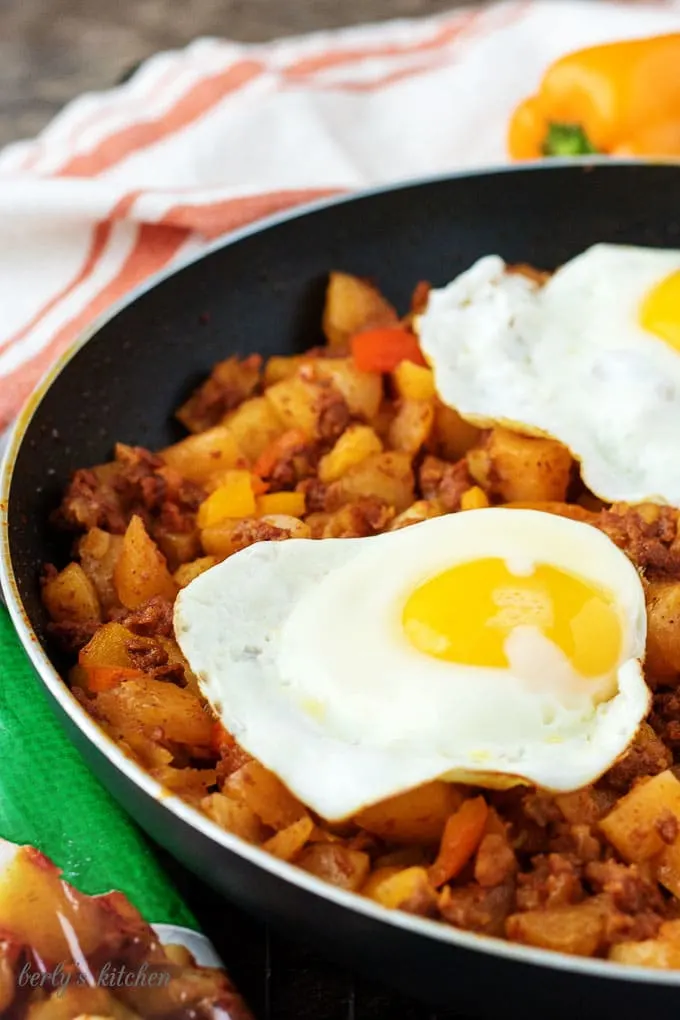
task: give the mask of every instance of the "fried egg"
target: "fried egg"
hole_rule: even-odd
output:
[[[439,517],[402,530],[367,538],[258,542],[201,575],[178,594],[174,618],[176,637],[207,698],[228,731],[316,813],[337,821],[385,798],[437,778],[495,787],[523,781],[553,790],[574,790],[597,778],[625,751],[648,709],[649,693],[641,670],[646,637],[645,601],[640,578],[628,558],[602,533],[589,525],[529,509],[487,508]]]
[[[547,435],[562,442],[579,462],[584,483],[604,501],[653,502],[680,505],[680,458],[677,453],[680,430],[680,251],[600,244],[566,263],[542,286],[522,274],[508,273],[506,263],[497,256],[484,257],[446,287],[432,292],[418,326],[422,350],[434,371],[436,388],[442,400],[466,418],[482,424],[505,424],[522,432]]]

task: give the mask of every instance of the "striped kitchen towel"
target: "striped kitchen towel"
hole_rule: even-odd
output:
[[[180,263],[214,239],[267,214],[335,192],[505,161],[505,134],[509,113],[521,98],[534,91],[546,65],[562,53],[588,44],[680,30],[680,0],[506,0],[419,21],[398,21],[252,45],[202,38],[181,52],[163,53],[147,61],[124,86],[74,100],[35,140],[10,145],[0,156],[0,430],[7,426],[45,369],[98,315],[151,275]]]

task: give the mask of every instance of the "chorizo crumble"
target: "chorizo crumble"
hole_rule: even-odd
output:
[[[652,505],[604,505],[584,489],[569,452],[557,442],[496,428],[480,432],[440,402],[412,331],[413,314],[422,309],[429,288],[419,283],[403,320],[372,284],[344,273],[332,273],[322,322],[328,345],[298,356],[223,360],[176,414],[191,434],[170,448],[155,452],[118,444],[112,462],[76,471],[54,516],[54,526],[76,534],[74,560],[61,571],[46,566],[42,591],[54,638],[77,657],[67,680],[83,706],[114,739],[150,773],[225,829],[345,889],[356,891],[381,903],[466,929],[562,952],[654,966],[680,967],[680,784],[674,772],[680,761],[680,543],[677,509]],[[647,681],[653,693],[653,709],[627,753],[593,786],[557,797],[523,787],[494,792],[434,782],[364,810],[352,823],[333,827],[313,815],[214,720],[172,634],[172,604],[177,591],[206,569],[256,541],[364,536],[404,527],[444,513],[502,504],[529,506],[580,520],[602,530],[637,565],[648,604]]]

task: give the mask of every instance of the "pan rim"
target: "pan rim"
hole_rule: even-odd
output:
[[[77,353],[114,317],[160,283],[219,250],[290,221],[336,206],[392,192],[403,191],[459,179],[495,176],[499,174],[544,173],[567,168],[575,171],[596,168],[675,166],[680,176],[680,162],[584,157],[501,165],[434,175],[325,198],[270,216],[221,238],[180,263],[153,276],[97,317],[76,339],[43,376],[12,427],[0,469],[0,586],[14,627],[31,664],[47,690],[75,726],[125,778],[163,806],[181,822],[219,846],[285,882],[379,924],[398,928],[427,942],[438,942],[514,962],[595,978],[668,986],[680,986],[680,971],[664,971],[592,958],[577,957],[461,930],[443,923],[388,909],[368,899],[333,886],[220,828],[217,824],[167,790],[131,759],[102,731],[79,704],[50,661],[23,608],[11,560],[8,525],[9,499],[14,470],[27,428],[51,386]]]

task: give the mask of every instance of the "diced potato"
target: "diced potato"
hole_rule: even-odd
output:
[[[362,461],[371,454],[382,452],[382,442],[372,428],[366,425],[354,424],[348,427],[338,439],[328,454],[321,458],[318,469],[318,474],[321,481],[327,484],[338,479],[352,467]]]
[[[389,909],[399,909],[410,903],[430,902],[433,907],[436,902],[436,894],[429,881],[426,869],[417,865],[403,869],[389,867],[378,869],[371,875],[361,890],[362,894],[374,900]]]
[[[181,565],[193,560],[199,555],[201,550],[199,530],[175,532],[166,531],[158,527],[154,533],[154,539],[158,547],[166,559],[169,570],[176,571]]]
[[[343,396],[352,415],[361,418],[370,423],[377,415],[382,401],[383,393],[382,376],[378,373],[362,371],[356,367],[352,358],[317,359],[313,364],[315,373],[319,378],[330,380],[339,393]]]
[[[489,506],[489,501],[483,490],[478,486],[472,486],[464,492],[461,498],[461,510],[465,510],[485,508]]]
[[[269,444],[284,431],[284,425],[272,404],[265,396],[248,399],[223,419],[223,424],[227,426],[234,437],[238,447],[251,464],[255,461]]]
[[[456,410],[437,400],[435,404],[435,419],[431,437],[433,451],[445,459],[455,462],[463,456],[478,442],[480,435],[480,429],[463,419]]]
[[[121,603],[129,609],[135,609],[154,596],[159,596],[173,601],[177,591],[177,587],[168,569],[165,558],[148,534],[140,517],[133,515],[124,537],[121,551],[114,570],[114,584]]]
[[[282,492],[267,493],[257,497],[256,504],[256,511],[259,516],[274,515],[284,515],[298,518],[304,515],[306,507],[306,498],[304,492],[297,491],[291,492],[282,491]]]
[[[337,481],[329,487],[329,497],[340,503],[352,502],[361,497],[373,496],[382,499],[399,514],[414,502],[414,478],[409,455],[400,451],[389,451],[371,455],[350,469]]]
[[[128,652],[128,644],[136,637],[132,632],[118,623],[111,622],[105,624],[97,630],[91,640],[80,650],[78,660],[80,666],[84,668],[96,666],[114,666],[126,668],[133,668],[134,664]]]
[[[219,562],[218,557],[207,555],[198,558],[188,563],[182,564],[175,572],[173,576],[175,581],[179,588],[185,587],[201,574]]]
[[[370,866],[370,857],[364,852],[350,849],[338,843],[313,843],[304,849],[297,859],[296,864],[303,869],[336,886],[353,891],[358,891],[367,879]]]
[[[392,374],[393,379],[398,396],[403,400],[414,401],[432,401],[436,394],[433,373],[431,369],[404,359],[396,368]]]
[[[448,817],[459,808],[464,797],[457,786],[441,781],[432,781],[409,791],[384,800],[361,811],[354,819],[357,825],[387,841],[403,843],[428,843],[435,844],[440,840]]]
[[[256,507],[251,474],[246,470],[234,470],[226,473],[222,480],[221,485],[202,502],[199,508],[197,522],[200,529],[211,528],[227,519],[251,516],[255,514]]]
[[[391,424],[388,435],[388,441],[391,448],[414,454],[424,445],[430,434],[434,420],[434,408],[431,401],[411,400],[404,400],[400,406],[396,416]]]
[[[259,844],[266,830],[258,817],[248,806],[245,802],[236,800],[219,793],[212,793],[201,802],[201,806],[205,813],[224,829],[251,843]]]
[[[188,690],[167,682],[146,677],[144,679],[124,681],[113,688],[97,695],[96,702],[97,713],[113,726],[124,726],[132,720],[139,724],[145,733],[155,739],[159,730],[162,734],[161,740],[193,747],[210,746],[214,723],[196,696]]]
[[[94,586],[79,564],[73,562],[44,584],[42,590],[42,599],[52,620],[58,622],[73,622],[82,623],[100,620],[101,616],[98,597]]]
[[[192,432],[199,433],[217,424],[220,418],[224,413],[249,397],[259,385],[262,357],[256,354],[243,359],[233,356],[214,365],[209,376],[176,413],[176,417]]]
[[[468,452],[468,467],[475,480],[488,492],[506,501],[565,501],[573,465],[572,457],[566,447],[551,439],[523,435],[501,428],[495,428],[490,432],[482,445]]]
[[[650,674],[655,677],[662,678],[675,676],[680,670],[680,583],[676,581],[650,581],[647,585],[646,595],[647,605],[647,643],[645,665]]]
[[[283,430],[300,429],[308,438],[316,437],[319,417],[319,403],[321,391],[317,383],[299,376],[294,376],[266,388],[265,397],[283,424]]]
[[[314,359],[306,355],[294,355],[290,356],[273,356],[269,358],[265,366],[264,373],[264,382],[266,388],[276,383],[289,378],[297,374],[299,369],[303,366],[311,363]]]
[[[623,942],[613,945],[609,952],[609,960],[630,966],[641,966],[659,969],[680,969],[680,921],[676,920],[663,923],[656,938],[646,940],[638,942]]]
[[[394,876],[404,872],[404,868],[397,865],[388,865],[375,868],[370,874],[360,891],[362,895],[380,902],[379,897],[379,890],[381,885]]]
[[[229,776],[224,784],[222,792],[229,798],[244,803],[260,818],[262,822],[278,831],[286,828],[306,814],[304,806],[281,782],[276,775],[268,770],[257,761],[251,760]]]
[[[418,500],[400,514],[396,516],[389,526],[388,531],[398,530],[404,527],[427,520],[442,514],[442,509],[438,504],[432,501],[424,500]]]
[[[214,473],[242,465],[244,458],[229,427],[221,424],[196,435],[191,436],[161,451],[160,455],[166,463],[186,479],[203,485]]]
[[[96,590],[99,602],[104,612],[120,605],[113,581],[113,572],[122,547],[123,539],[121,535],[113,535],[99,528],[91,528],[78,542],[78,554],[81,566]]]
[[[233,554],[238,549],[238,545],[234,542],[233,531],[240,522],[240,518],[221,521],[218,525],[203,529],[201,533],[201,543],[206,556],[219,561]]]
[[[263,849],[282,860],[291,861],[295,859],[311,836],[315,826],[313,821],[309,815],[304,815],[286,828],[281,830],[263,844]]]
[[[603,941],[607,906],[596,896],[578,904],[531,911],[512,915],[506,920],[506,935],[512,940],[537,947],[579,956],[592,956],[599,950]]]
[[[619,800],[613,809],[599,823],[601,831],[624,859],[632,863],[641,863],[659,855],[657,859],[668,866],[674,862],[667,856],[674,848],[664,843],[658,825],[670,814],[680,822],[680,782],[669,769],[651,778],[636,784],[629,793]]]
[[[288,538],[311,538],[311,533],[307,524],[295,517],[283,514],[266,514],[261,519],[263,522],[268,523],[288,533]]]
[[[607,795],[589,786],[575,791],[556,795],[554,799],[557,806],[562,813],[566,821],[573,825],[595,825],[603,815],[607,805]]]
[[[398,320],[396,311],[372,284],[355,276],[340,272],[332,272],[329,277],[322,323],[324,333],[331,347],[345,344],[353,334],[369,326],[396,324]]]

